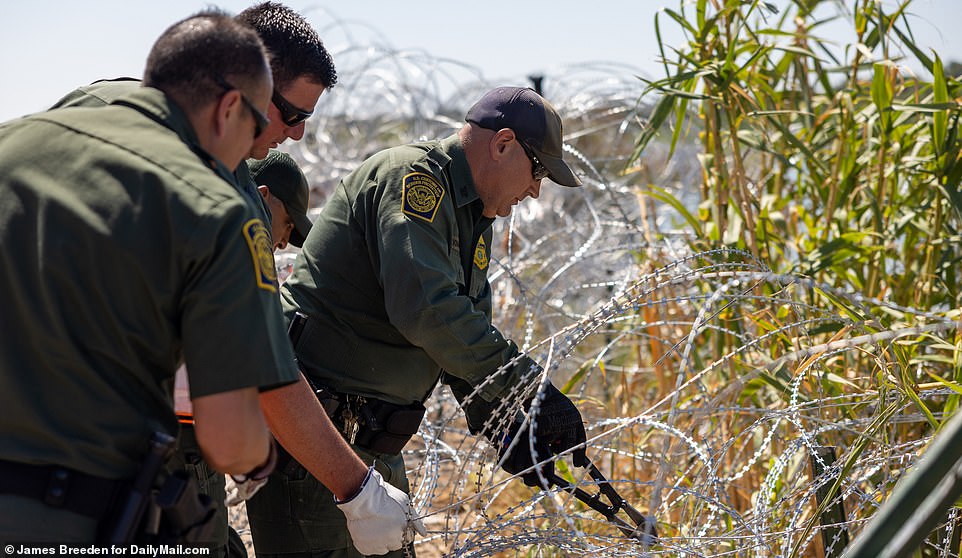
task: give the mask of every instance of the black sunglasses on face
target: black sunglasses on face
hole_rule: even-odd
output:
[[[295,106],[289,102],[275,89],[272,96],[272,102],[277,108],[281,115],[281,119],[288,127],[292,127],[304,121],[312,115],[314,111],[306,111]]]
[[[214,75],[213,78],[215,82],[227,92],[236,89],[240,92],[242,102],[250,111],[255,122],[254,137],[258,137],[270,123],[270,119],[253,104],[242,90],[229,84],[224,78],[218,75]]]
[[[550,172],[546,168],[540,161],[531,149],[522,141],[518,140],[519,143],[532,164],[532,176],[535,180],[539,181],[549,176]]]

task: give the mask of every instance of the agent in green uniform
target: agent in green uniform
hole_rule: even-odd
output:
[[[156,42],[147,60],[143,86],[103,108],[72,108],[40,114],[0,125],[0,303],[4,308],[0,329],[0,387],[5,411],[0,422],[0,539],[11,541],[94,542],[101,522],[143,462],[152,432],[176,434],[177,424],[172,405],[173,374],[182,359],[189,364],[198,442],[211,466],[222,472],[259,477],[269,469],[272,442],[259,409],[257,393],[296,381],[298,372],[275,307],[277,289],[267,228],[237,191],[231,171],[242,161],[265,122],[272,86],[266,51],[255,33],[222,12],[207,11],[172,25]],[[235,341],[244,335],[264,340],[239,350]]]
[[[252,159],[247,161],[253,181],[257,184],[257,188],[271,214],[272,230],[272,238],[275,250],[287,248],[288,243],[300,249],[312,225],[307,213],[309,205],[309,187],[307,179],[294,160],[289,154],[272,149],[265,158],[260,160]]]
[[[213,556],[245,557],[247,553],[244,543],[236,531],[230,527],[227,506],[239,504],[247,496],[237,489],[237,483],[232,484],[232,490],[228,492],[224,475],[213,470],[206,462],[195,438],[193,414],[189,396],[186,366],[177,370],[175,385],[175,410],[181,425],[178,448],[171,459],[170,467],[186,469],[197,481],[201,493],[210,496],[216,507],[210,539],[205,542],[211,546]],[[263,160],[248,159],[251,177],[258,183],[257,188],[271,214],[271,237],[274,250],[285,248],[288,242],[300,247],[312,223],[306,215],[309,197],[309,186],[306,178],[291,156],[272,149]],[[256,486],[249,489],[256,492]]]
[[[261,407],[275,438],[308,469],[312,475],[343,500],[351,499],[352,504],[341,509],[348,514],[358,513],[369,500],[389,502],[380,512],[378,529],[354,534],[355,541],[364,548],[383,552],[400,547],[404,538],[421,525],[409,521],[409,502],[406,495],[385,484],[349,447],[324,413],[303,376],[298,383],[261,394]],[[336,83],[337,77],[332,59],[317,34],[304,18],[289,8],[275,2],[263,2],[238,13],[237,19],[255,30],[270,52],[274,88],[267,114],[271,121],[256,138],[248,156],[255,159],[263,159],[271,148],[276,147],[289,138],[298,141],[303,137],[306,119],[311,116],[321,94]],[[122,79],[99,81],[71,92],[57,103],[53,108],[75,106],[103,106],[137,86],[136,80]],[[203,487],[216,497],[223,493],[225,481],[204,463],[185,454],[196,450],[187,431],[182,440],[181,459],[193,459],[193,469]],[[235,171],[237,185],[264,221],[270,223],[270,212],[259,195],[247,164],[242,163]],[[222,521],[215,545],[220,549],[227,543],[227,526]]]
[[[237,20],[255,30],[270,53],[270,59],[274,88],[266,115],[270,121],[260,132],[247,157],[259,160],[267,156],[269,149],[277,147],[288,139],[298,141],[303,137],[306,121],[312,114],[321,94],[335,85],[337,81],[336,70],[332,59],[316,32],[302,16],[286,6],[275,2],[264,2],[249,7],[236,16]],[[103,106],[139,87],[139,81],[130,77],[98,81],[70,92],[50,108],[58,108],[74,106]],[[237,182],[241,189],[263,213],[261,219],[270,224],[270,214],[262,204],[247,165],[243,163],[236,168]]]
[[[568,187],[581,185],[562,159],[562,124],[554,108],[531,89],[501,87],[489,92],[469,110],[463,129],[446,139],[393,148],[374,155],[339,183],[311,230],[291,276],[282,288],[282,302],[289,321],[299,312],[308,316],[294,349],[302,370],[318,391],[333,419],[366,462],[375,463],[389,483],[408,491],[400,450],[417,428],[424,411],[422,404],[441,377],[467,405],[469,424],[479,433],[499,401],[536,377],[542,369],[491,324],[491,290],[487,278],[491,255],[493,219],[509,215],[514,204],[530,196],[538,197],[543,177]],[[330,494],[297,465],[280,461],[267,486],[247,503],[258,557],[360,555],[337,509]],[[525,473],[526,483],[538,484],[532,464],[571,448],[577,465],[584,465],[585,432],[580,413],[566,396],[549,384],[540,402],[540,415],[534,435],[539,456],[533,462],[527,444],[518,444],[505,456],[504,467],[512,473]],[[493,432],[484,432],[499,444],[517,431]]]

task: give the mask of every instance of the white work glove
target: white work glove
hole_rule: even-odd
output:
[[[269,476],[274,470],[277,460],[277,452],[275,442],[271,439],[268,458],[266,462],[246,474],[234,475],[228,475],[226,486],[226,493],[225,504],[229,507],[237,505],[249,499],[262,487],[268,482]]]
[[[238,505],[252,497],[257,491],[267,483],[269,477],[258,479],[250,478],[246,480],[238,482],[234,476],[228,475],[226,486],[226,497],[225,502],[226,506],[231,507]]]
[[[415,531],[424,537],[427,533],[422,522],[415,517],[408,497],[404,492],[385,482],[379,473],[371,466],[361,486],[359,493],[347,501],[334,501],[347,518],[347,525],[356,548],[363,555],[377,555],[400,549],[407,544],[413,542]]]

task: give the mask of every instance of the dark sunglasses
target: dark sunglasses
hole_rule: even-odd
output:
[[[535,180],[539,181],[549,176],[550,173],[530,148],[522,141],[518,140],[519,143],[532,164],[532,176]]]
[[[214,75],[213,78],[215,82],[227,92],[236,89],[240,92],[242,102],[250,111],[255,122],[254,137],[260,136],[270,123],[270,119],[253,104],[242,90],[229,84],[224,78],[219,75]]]
[[[304,121],[312,115],[314,111],[306,111],[295,106],[288,101],[275,89],[272,96],[272,102],[277,108],[281,115],[281,119],[287,127],[292,127]]]

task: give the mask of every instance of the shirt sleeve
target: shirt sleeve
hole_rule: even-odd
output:
[[[393,169],[380,179],[379,187],[368,190],[378,193],[372,199],[359,201],[373,206],[364,210],[376,216],[376,234],[368,235],[370,250],[384,290],[386,311],[391,322],[410,342],[426,351],[436,363],[448,373],[477,388],[483,398],[490,401],[507,395],[516,384],[529,374],[540,372],[540,367],[520,351],[515,343],[507,339],[492,324],[483,304],[479,306],[458,289],[464,281],[460,258],[460,250],[473,250],[474,246],[459,246],[457,223],[452,199],[429,169],[414,167]]]
[[[287,338],[280,306],[269,233],[264,224],[239,201],[225,212],[221,209],[204,217],[192,236],[190,253],[185,264],[188,277],[181,300],[181,320],[184,358],[188,372],[192,398],[248,387],[268,389],[296,381],[299,374],[291,346]]]

